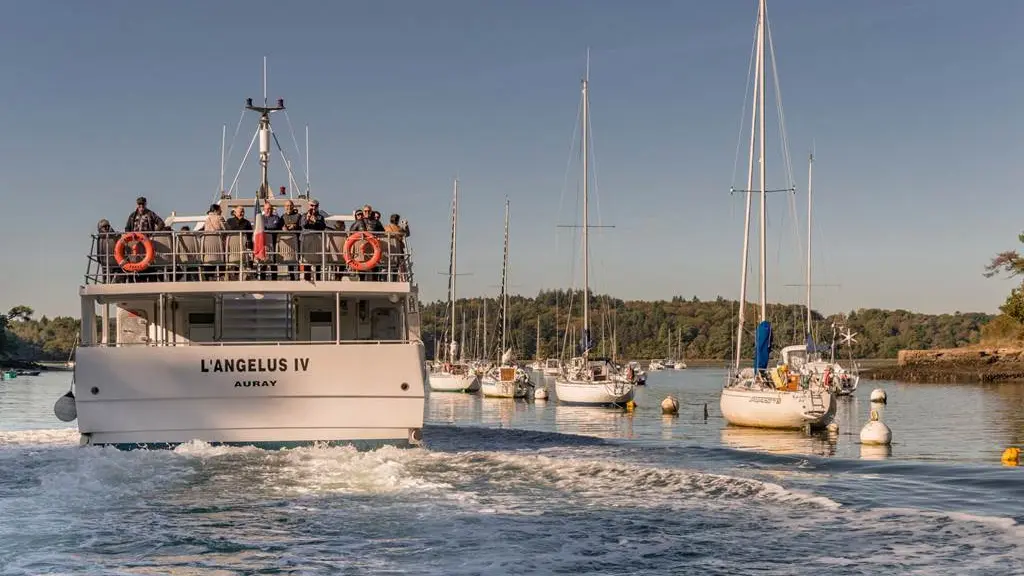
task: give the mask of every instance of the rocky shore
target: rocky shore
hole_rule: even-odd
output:
[[[879,367],[863,371],[861,376],[871,379],[896,380],[911,382],[995,382],[1019,380],[1024,382],[1024,349],[1013,347],[977,347],[929,350],[903,350],[899,352],[896,365]]]

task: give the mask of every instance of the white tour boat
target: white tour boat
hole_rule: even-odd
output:
[[[267,178],[272,142],[271,115],[284,110],[284,103],[254,105],[249,98],[245,107],[259,116],[258,128],[249,149],[259,140],[260,185],[256,197],[242,197],[223,187],[223,143],[221,190],[209,217],[170,215],[158,230],[94,234],[81,298],[81,341],[75,357],[73,390],[59,400],[54,410],[63,421],[77,420],[82,445],[165,447],[196,440],[217,444],[282,446],[324,442],[362,446],[420,444],[424,416],[425,372],[417,293],[405,234],[339,231],[339,224],[364,218],[362,212],[330,216],[318,211],[307,184],[304,194],[274,197]],[[262,208],[265,201],[281,212],[287,203],[306,215],[297,229],[294,214],[284,215],[291,228],[278,231],[259,213],[251,230],[219,230],[216,212]],[[294,178],[286,161],[287,170],[294,194]]]
[[[801,375],[784,365],[768,370],[768,363],[772,345],[772,328],[767,319],[766,278],[766,200],[767,196],[764,116],[766,36],[770,34],[767,24],[765,0],[761,0],[759,4],[754,92],[751,126],[755,128],[760,117],[760,128],[751,132],[747,187],[745,191],[745,213],[740,300],[734,370],[729,375],[721,394],[720,409],[727,423],[742,426],[787,429],[800,429],[826,425],[835,414],[836,404],[833,389],[815,375]],[[738,369],[742,357],[747,280],[749,235],[755,160],[759,168],[760,230],[759,255],[760,321],[757,327],[756,335],[754,368]],[[754,150],[755,136],[759,136],[759,153],[756,159]]]

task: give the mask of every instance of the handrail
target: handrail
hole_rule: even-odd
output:
[[[201,282],[223,280],[339,280],[343,278],[367,281],[412,282],[412,261],[407,238],[401,235],[383,232],[367,232],[379,241],[381,256],[377,265],[366,271],[354,270],[346,264],[343,252],[346,241],[355,232],[330,230],[266,231],[265,258],[256,258],[252,231],[191,231],[167,230],[143,233],[154,246],[154,258],[148,267],[139,273],[125,272],[116,261],[114,253],[120,234],[92,234],[85,278],[85,284],[105,284],[135,282]]]
[[[171,348],[178,347],[221,347],[244,346],[267,346],[265,347],[304,345],[386,345],[415,344],[416,340],[345,340],[337,341],[333,340],[301,341],[288,340],[284,341],[235,341],[189,342],[170,342],[166,343],[154,342],[119,343],[112,342],[104,344],[98,342],[87,346],[80,346],[86,348],[113,348],[130,347],[134,348],[143,347]]]

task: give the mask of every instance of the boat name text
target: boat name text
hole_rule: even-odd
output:
[[[224,359],[200,359],[200,371],[204,373],[247,372],[259,373],[264,372],[286,372],[290,371],[301,372],[309,371],[310,358],[293,358],[291,364],[287,358],[281,357],[279,358],[246,358]]]
[[[750,398],[750,402],[754,403],[777,404],[781,404],[781,397],[769,396],[753,396]]]
[[[277,380],[264,380],[262,381],[258,380],[254,380],[250,381],[246,380],[247,381],[236,381],[234,385],[236,387],[275,387]]]

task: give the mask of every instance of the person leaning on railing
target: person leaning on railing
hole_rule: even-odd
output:
[[[384,230],[387,235],[388,241],[388,263],[389,275],[397,272],[398,280],[405,281],[407,272],[406,261],[406,246],[405,239],[412,235],[407,221],[401,219],[400,214],[391,214],[388,224],[384,226]]]
[[[97,225],[96,259],[99,265],[99,269],[101,278],[100,282],[105,283],[119,282],[123,281],[123,276],[119,273],[120,271],[114,255],[114,248],[119,237],[119,233],[113,229],[107,219],[100,219]]]
[[[375,233],[384,232],[384,227],[380,221],[380,213],[373,210],[371,205],[365,204],[361,210],[357,210],[354,215],[356,220],[349,229],[354,232],[364,232]],[[379,267],[357,273],[360,280],[377,280]]]
[[[217,204],[211,204],[203,223],[203,234],[201,242],[202,265],[201,272],[203,278],[210,277],[216,280],[216,270],[218,266],[224,263],[224,241],[222,233],[226,228],[226,223],[222,215],[222,208]]]
[[[315,281],[317,274],[322,268],[324,251],[323,232],[327,228],[325,216],[319,209],[319,202],[314,198],[309,203],[307,212],[301,217],[301,227],[304,231],[315,232],[304,234],[301,241],[301,248],[303,259],[309,265],[309,269],[304,275],[306,280]]]
[[[233,233],[228,235],[226,243],[228,264],[238,265],[238,280],[244,279],[243,270],[245,266],[245,252],[252,249],[252,223],[245,217],[245,208],[241,206],[236,206],[231,217],[226,220],[226,229]]]

